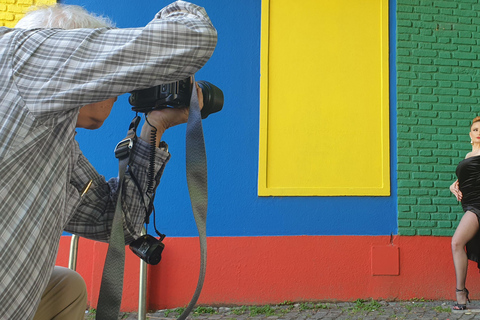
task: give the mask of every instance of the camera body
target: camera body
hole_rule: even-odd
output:
[[[130,248],[136,255],[149,264],[156,265],[161,261],[161,255],[165,246],[164,245],[161,240],[159,240],[150,235],[146,234],[133,241],[129,246]]]
[[[189,106],[193,87],[192,77],[172,83],[163,84],[150,88],[132,91],[129,100],[133,111],[143,113],[147,113],[153,110],[169,107],[178,108]],[[223,107],[224,99],[223,92],[217,87],[206,81],[197,81],[198,84],[202,91],[203,97],[203,107],[201,111],[202,120],[207,118],[209,114],[220,111]]]

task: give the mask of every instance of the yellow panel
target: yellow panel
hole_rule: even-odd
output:
[[[390,194],[389,167],[388,26],[388,0],[343,0],[327,1],[309,0],[297,4],[289,0],[263,0],[262,7],[261,98],[260,131],[259,195],[309,196],[366,195],[378,195],[385,196]]]
[[[19,20],[23,17],[25,12],[32,6],[51,5],[55,4],[58,1],[54,0],[4,0],[0,2],[0,26],[4,26],[8,27],[13,28]]]

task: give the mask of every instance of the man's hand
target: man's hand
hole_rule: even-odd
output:
[[[148,142],[150,141],[150,135],[152,129],[150,125],[154,126],[157,129],[156,136],[157,145],[161,140],[163,134],[167,129],[180,124],[187,122],[189,113],[188,108],[184,107],[185,108],[166,108],[152,111],[148,113],[147,118],[149,123],[145,123],[142,128],[140,136],[141,139]],[[204,108],[203,107],[203,96],[201,88],[196,84],[197,91],[200,109]]]
[[[457,179],[450,187],[450,191],[456,196],[457,201],[461,201],[461,200],[463,196],[462,192],[459,189],[459,184]]]

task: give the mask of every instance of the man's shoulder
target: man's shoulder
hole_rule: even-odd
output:
[[[5,27],[0,27],[0,37],[5,37],[9,35],[13,35],[12,36],[18,32],[18,29],[11,28]]]

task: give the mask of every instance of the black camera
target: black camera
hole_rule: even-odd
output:
[[[133,106],[132,110],[136,112],[147,113],[153,110],[169,107],[188,107],[190,104],[190,100],[193,86],[191,77],[175,82],[156,86],[150,88],[132,91],[128,102]],[[222,109],[224,101],[224,96],[222,91],[214,85],[206,81],[197,81],[198,84],[202,91],[203,97],[203,107],[201,111],[202,120],[206,118],[212,113],[218,112]]]
[[[161,261],[161,255],[164,248],[164,245],[161,240],[159,240],[150,235],[146,234],[133,241],[129,246],[130,248],[136,255],[149,264],[156,265]]]

